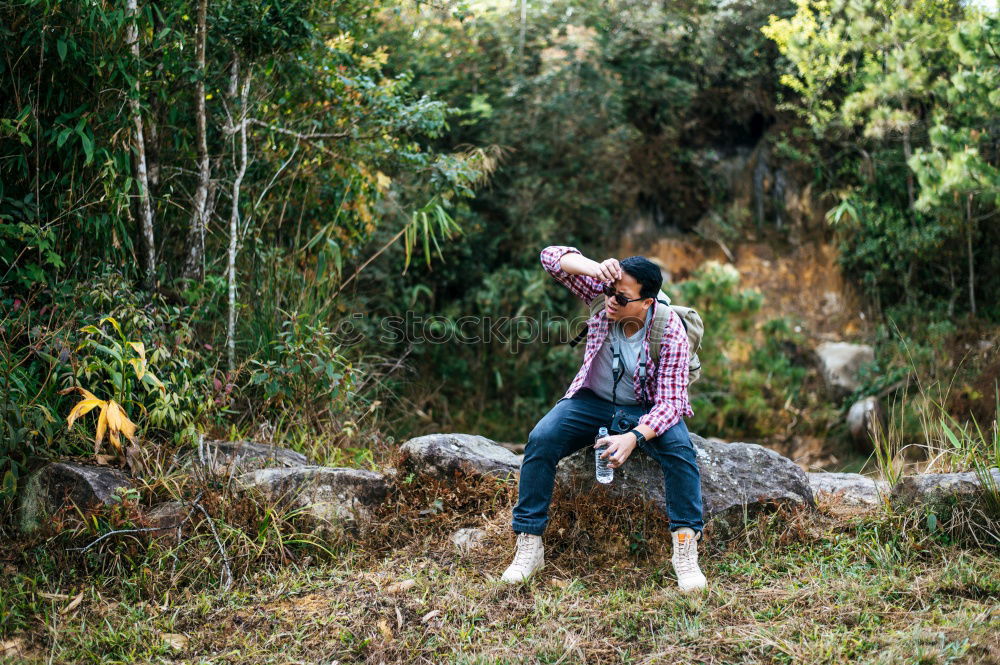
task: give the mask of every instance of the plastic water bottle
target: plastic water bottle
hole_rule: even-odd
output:
[[[602,446],[595,448],[595,458],[596,478],[597,482],[604,484],[608,484],[613,481],[614,473],[614,469],[609,466],[609,459],[600,457],[608,448],[607,444]],[[600,427],[595,441],[608,436],[608,431],[607,427]]]

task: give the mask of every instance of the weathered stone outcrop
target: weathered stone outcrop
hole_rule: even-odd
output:
[[[954,498],[961,500],[973,500],[984,491],[982,480],[975,472],[960,472],[958,473],[930,473],[904,477],[892,488],[891,499],[895,504],[902,506],[930,505]],[[991,470],[993,486],[1000,489],[1000,470]]]
[[[812,493],[806,473],[790,460],[771,450],[752,443],[725,443],[708,441],[692,433],[691,438],[696,450],[701,474],[704,518],[725,521],[741,519],[745,510],[751,513],[762,507],[780,504],[814,505]],[[606,486],[613,494],[650,500],[665,511],[664,478],[660,464],[637,449],[622,468],[616,469],[614,483]],[[579,490],[588,491],[598,486],[594,477],[594,451],[588,447],[563,460],[557,471],[557,480]]]
[[[840,342],[825,342],[816,347],[816,354],[819,361],[819,368],[829,390],[836,395],[841,396],[851,393],[859,387],[858,378],[859,371],[863,364],[874,362],[874,351],[871,346]]]
[[[66,506],[77,506],[84,511],[102,505],[109,505],[119,500],[117,494],[118,490],[131,488],[133,484],[129,477],[120,470],[108,467],[87,466],[65,462],[56,462],[45,466],[30,475],[20,495],[19,522],[22,532],[29,533],[37,530],[47,518]]]
[[[431,434],[411,439],[400,447],[404,457],[403,467],[410,471],[442,478],[450,478],[459,473],[470,476],[490,475],[505,478],[515,475],[520,469],[521,457],[507,449],[482,436],[456,433],[451,434]]]
[[[857,445],[867,451],[871,451],[871,443],[874,437],[883,427],[884,415],[879,400],[873,396],[869,396],[855,402],[849,410],[847,417],[847,424],[851,437]]]
[[[271,468],[290,468],[306,466],[310,464],[309,460],[302,454],[288,449],[247,440],[235,441],[226,441],[206,440],[201,451],[196,448],[184,452],[181,459],[183,465],[187,467],[202,467],[211,475],[221,476],[238,475],[260,469]]]
[[[860,507],[875,507],[881,504],[882,497],[888,497],[889,487],[885,482],[854,473],[831,473],[821,472],[807,474],[815,498],[825,497],[832,498],[842,501],[846,505]]]
[[[284,507],[300,509],[322,527],[333,523],[362,521],[370,517],[371,511],[387,498],[389,486],[383,474],[359,469],[310,466],[301,466],[293,468],[280,468],[262,469],[241,475],[238,479],[240,486],[246,490],[255,492],[265,500]]]

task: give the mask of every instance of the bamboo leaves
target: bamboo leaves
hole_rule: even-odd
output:
[[[439,258],[444,259],[437,237],[450,238],[462,232],[460,227],[444,209],[438,197],[434,197],[428,204],[413,213],[411,220],[404,229],[404,239],[405,253],[404,274],[410,265],[413,255],[413,251],[420,242],[422,247],[425,260],[429,267],[431,260],[431,253],[430,248],[432,243]]]

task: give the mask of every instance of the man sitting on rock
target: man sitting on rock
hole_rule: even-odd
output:
[[[693,415],[688,398],[689,343],[681,318],[672,310],[661,339],[649,339],[656,307],[668,307],[655,299],[663,284],[659,268],[646,258],[635,256],[620,261],[611,257],[599,263],[585,257],[573,247],[551,246],[541,251],[541,264],[556,279],[587,304],[604,293],[604,308],[589,319],[584,362],[566,393],[530,432],[521,468],[518,503],[513,510],[512,529],[518,534],[515,558],[501,578],[506,582],[523,582],[544,565],[544,550],[541,537],[546,526],[558,461],[588,445],[608,445],[604,455],[613,469],[622,466],[638,445],[662,466],[673,545],[672,563],[682,592],[706,587],[706,580],[697,563],[697,543],[703,527],[700,470],[683,417]],[[616,413],[623,413],[639,424],[626,433],[614,434],[594,443],[600,426],[611,427]],[[650,344],[661,344],[657,367],[649,353]]]

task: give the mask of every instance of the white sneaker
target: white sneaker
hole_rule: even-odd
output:
[[[523,533],[519,533],[517,539],[517,550],[513,561],[503,574],[501,578],[503,582],[510,583],[523,582],[544,566],[544,549],[541,536]]]
[[[673,532],[672,531],[673,553],[671,560],[678,580],[678,586],[682,592],[686,592],[706,588],[707,581],[699,567],[698,562],[697,539],[692,528],[683,527]]]

